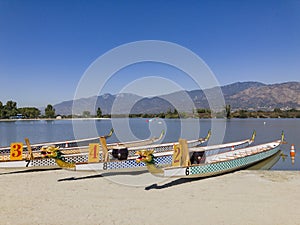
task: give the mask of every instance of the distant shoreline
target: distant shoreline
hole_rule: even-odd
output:
[[[111,118],[64,118],[60,119],[52,118],[54,119],[48,118],[42,118],[38,119],[0,119],[0,122],[5,122],[28,121],[62,121],[66,120],[68,121],[72,120],[76,121],[77,120],[81,121],[88,120],[111,120]],[[284,119],[300,119],[300,118],[295,117],[291,118],[287,117],[279,118],[269,118],[271,117],[263,118],[256,118],[251,117],[247,118],[229,118],[231,119],[223,118],[160,118],[163,119],[199,119],[203,120],[216,119],[224,119],[229,121],[232,120],[241,120],[254,119],[260,120],[277,119],[279,120]],[[136,118],[147,119],[151,119],[152,117],[151,118],[135,117]],[[116,117],[119,118],[126,118],[128,117]],[[128,118],[130,119],[132,119],[133,118]]]
[[[40,118],[36,119],[0,119],[0,122],[7,122],[24,121],[54,121],[71,120],[111,120],[111,118],[64,118],[60,119],[52,118]]]

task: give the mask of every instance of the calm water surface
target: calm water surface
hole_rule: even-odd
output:
[[[154,136],[158,136],[163,129],[167,132],[162,142],[175,142],[181,137],[189,139],[194,139],[198,137],[200,132],[201,137],[206,136],[208,130],[212,128],[212,124],[217,129],[213,129],[212,135],[217,135],[219,129],[221,134],[222,128],[225,128],[225,135],[223,140],[217,140],[220,142],[231,142],[249,138],[255,129],[257,133],[255,144],[262,143],[279,139],[282,129],[285,133],[287,144],[282,146],[281,150],[287,156],[285,159],[281,158],[272,168],[272,170],[300,170],[300,119],[238,119],[224,120],[220,119],[214,120],[202,120],[190,119],[178,120],[174,119],[170,120],[166,119],[114,119],[113,120],[78,120],[74,121],[68,120],[59,120],[47,121],[43,120],[29,121],[20,120],[11,122],[0,122],[0,146],[8,146],[12,142],[24,142],[24,138],[28,137],[32,143],[71,140],[75,138],[86,138],[99,136],[107,134],[113,126],[115,129],[115,134],[107,142],[129,141],[140,139],[145,139]],[[292,165],[289,153],[291,144],[295,144],[296,154],[295,164]],[[134,136],[130,135],[131,132]]]

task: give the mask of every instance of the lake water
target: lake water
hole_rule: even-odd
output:
[[[194,139],[206,136],[209,129],[212,129],[212,137],[209,144],[223,143],[241,140],[250,138],[254,129],[257,133],[255,144],[267,142],[280,139],[281,131],[285,132],[286,141],[289,143],[282,146],[281,150],[288,157],[282,158],[272,167],[272,170],[300,170],[300,119],[233,119],[229,120],[217,119],[203,119],[199,120],[195,119],[144,119],[138,118],[136,119],[89,120],[34,120],[30,121],[20,120],[8,122],[0,121],[0,146],[9,146],[11,142],[24,142],[24,138],[29,137],[31,144],[35,143],[57,141],[62,141],[83,138],[95,137],[107,134],[112,127],[116,130],[112,137],[108,139],[108,143],[122,141],[128,141],[140,139],[144,139],[155,136],[159,136],[161,131],[165,130],[166,134],[162,142],[176,142],[179,138]],[[295,144],[296,154],[295,162],[293,166],[289,154],[291,144]]]

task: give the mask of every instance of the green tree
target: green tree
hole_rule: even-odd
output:
[[[83,111],[83,114],[82,114],[84,118],[88,118],[92,116],[91,115],[90,111]]]
[[[179,114],[177,110],[178,109],[174,109],[174,112],[170,111],[172,110],[170,108],[165,115],[165,118],[179,118]]]
[[[248,118],[247,111],[245,110],[240,110],[238,111],[239,115],[238,117],[241,118]]]
[[[0,119],[3,119],[3,107],[4,109],[3,104],[0,100]]]
[[[226,118],[229,119],[231,118],[231,105],[227,105],[225,106],[226,114]]]
[[[200,108],[198,109],[197,110],[198,115],[200,113],[206,113],[206,109]]]
[[[290,112],[298,112],[300,111],[294,108],[291,109],[287,111]]]
[[[55,110],[51,104],[48,104],[46,108],[45,109],[45,117],[48,118],[55,118]]]
[[[18,112],[17,105],[17,103],[13,101],[9,100],[11,101],[7,101],[6,105],[3,108],[4,118],[9,118],[13,116],[16,116]]]
[[[97,112],[97,118],[101,118],[102,116],[102,112],[100,107],[98,107]]]
[[[20,113],[26,118],[37,118],[39,117],[41,113],[40,110],[34,107],[23,107],[25,108],[20,108],[18,109],[19,113]]]
[[[273,111],[277,113],[281,113],[282,112],[280,108],[274,108],[274,110]]]

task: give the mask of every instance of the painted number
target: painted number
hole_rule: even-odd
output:
[[[103,170],[107,170],[107,162],[104,162],[103,165]]]
[[[180,166],[181,163],[182,153],[180,146],[181,145],[174,145],[174,149],[172,161],[172,166]]]
[[[10,150],[10,159],[13,160],[22,160],[23,147],[23,143],[11,143]]]
[[[93,158],[97,158],[97,146],[95,144],[93,147]]]
[[[189,167],[187,167],[185,172],[186,174],[187,177],[190,173],[189,168]]]
[[[88,160],[89,164],[91,162],[99,162],[99,144],[95,143],[91,143],[93,144],[89,144],[89,151]]]
[[[180,160],[179,161],[180,157],[179,159],[180,155],[180,151],[181,153],[180,147],[177,146],[175,149],[175,153],[173,154],[175,154],[174,163],[178,163]]]

